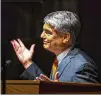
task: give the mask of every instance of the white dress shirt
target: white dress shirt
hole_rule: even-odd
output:
[[[70,48],[68,48],[61,53],[57,56],[58,64],[59,65],[63,59],[69,52],[71,50],[71,46]]]

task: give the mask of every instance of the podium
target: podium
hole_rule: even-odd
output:
[[[94,84],[92,83],[93,84],[88,83],[90,84],[86,83],[76,83],[60,82],[43,82],[31,80],[6,80],[5,83],[5,94],[67,94],[65,93],[70,94],[97,94],[101,93],[101,84]]]

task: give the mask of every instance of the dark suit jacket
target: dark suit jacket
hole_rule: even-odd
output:
[[[84,52],[77,48],[75,48],[71,50],[63,60],[60,64],[57,69],[58,72],[59,70],[59,81],[64,82],[86,82],[97,83],[98,81],[98,75],[97,68],[93,60],[84,53]],[[33,62],[33,64],[27,69],[22,73],[21,78],[24,79],[36,79],[34,78],[38,76],[42,73],[43,73],[39,67]],[[50,79],[54,79],[55,78],[51,76],[51,75],[50,73]]]

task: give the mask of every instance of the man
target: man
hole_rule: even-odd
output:
[[[95,64],[92,59],[87,56],[84,52],[77,48],[74,48],[76,41],[76,39],[79,33],[80,29],[80,24],[78,16],[74,13],[67,11],[57,11],[49,14],[44,18],[43,33],[42,31],[41,37],[43,40],[43,47],[48,50],[54,53],[58,62],[56,65],[58,66],[56,67],[53,62],[53,67],[51,71],[50,78],[44,75],[40,68],[32,61],[32,57],[34,53],[34,49],[35,45],[34,43],[29,50],[26,48],[20,39],[17,40],[19,41],[13,40],[11,42],[18,58],[23,65],[25,69],[21,76],[22,79],[30,79],[35,80],[46,81],[59,82],[57,81],[66,82],[84,82],[97,83],[98,81],[98,77],[97,68]],[[56,70],[54,74],[52,73],[54,72],[53,68],[56,68]]]

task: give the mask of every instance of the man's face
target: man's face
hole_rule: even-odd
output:
[[[59,36],[61,35],[56,34],[56,31],[53,29],[55,28],[53,28],[49,25],[48,24],[44,24],[43,27],[43,31],[41,35],[41,37],[43,40],[43,47],[48,50],[53,52],[54,51],[61,48],[62,46],[63,48],[63,37]]]

